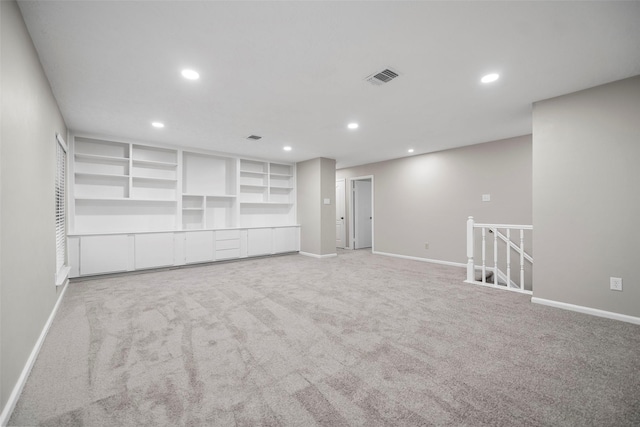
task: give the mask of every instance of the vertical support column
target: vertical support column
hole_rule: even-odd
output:
[[[498,285],[498,241],[497,237],[498,233],[498,229],[496,227],[494,230],[493,228],[494,240],[494,262],[493,283],[494,285]],[[508,280],[507,282],[507,288],[508,286]]]
[[[133,144],[128,144],[129,157],[127,174],[128,176],[128,192],[125,198],[134,198],[133,183]]]
[[[507,242],[506,246],[507,254],[507,268],[506,272],[507,276],[507,286],[510,287],[511,279],[511,247],[510,230],[511,229],[507,228],[506,233]]]
[[[468,257],[467,266],[467,281],[471,282],[475,281],[474,268],[474,220],[472,216],[469,216],[467,222],[467,259]]]
[[[482,226],[482,277],[481,279],[482,283],[486,283],[486,228]]]
[[[183,213],[183,194],[184,190],[183,181],[183,150],[177,150],[176,155],[176,164],[177,162],[176,171],[176,196],[177,200],[176,207],[176,213],[175,230],[184,230]]]
[[[524,284],[524,229],[520,229],[520,289],[523,290],[525,289]]]

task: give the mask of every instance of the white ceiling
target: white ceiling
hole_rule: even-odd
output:
[[[640,74],[640,2],[344,2],[84,1],[22,1],[18,2],[65,120],[71,130],[134,140],[182,145],[269,159],[299,161],[321,156],[335,159],[343,167],[406,156],[409,147],[417,154],[531,133],[531,102]],[[384,86],[373,86],[362,79],[388,66],[398,70],[402,75]],[[179,72],[187,66],[201,72],[200,81],[183,80]],[[480,76],[493,71],[501,73],[499,82],[482,86]],[[167,126],[160,130],[150,127],[151,121],[160,120]],[[353,120],[361,125],[355,132],[345,128]],[[250,133],[264,136],[260,141],[245,140]],[[285,144],[294,147],[288,154],[281,149]]]

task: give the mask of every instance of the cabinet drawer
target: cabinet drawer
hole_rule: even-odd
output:
[[[234,249],[216,250],[216,260],[220,260],[231,259],[239,258],[240,252],[239,248]]]
[[[215,232],[217,241],[224,240],[240,239],[240,230],[219,230]]]
[[[239,239],[234,239],[236,240],[222,240],[216,241],[216,250],[233,249],[237,249],[240,247],[240,243]]]

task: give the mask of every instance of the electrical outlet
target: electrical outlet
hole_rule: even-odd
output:
[[[426,248],[424,249],[429,249],[429,243],[425,243],[424,247]]]
[[[622,278],[612,277],[610,277],[610,289],[613,290],[618,291],[622,291]]]

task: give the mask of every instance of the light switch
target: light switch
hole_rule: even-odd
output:
[[[491,201],[491,197],[490,194],[483,194],[482,197],[482,201],[485,202],[489,202]]]
[[[330,202],[330,198],[324,198],[324,205],[328,205],[332,204]]]

